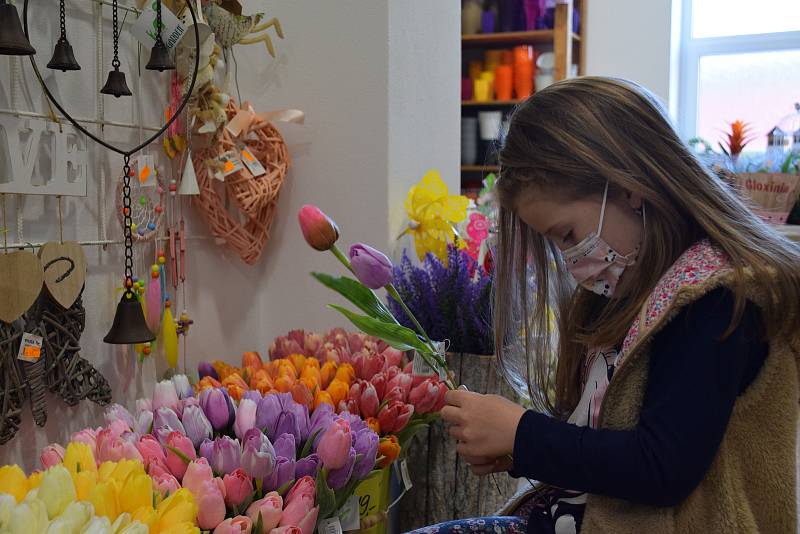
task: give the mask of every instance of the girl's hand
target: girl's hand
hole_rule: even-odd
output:
[[[467,463],[474,474],[478,476],[482,476],[494,473],[509,472],[513,467],[513,462],[511,456],[506,456],[498,458],[494,458],[475,456],[461,456]]]
[[[483,395],[462,390],[448,391],[445,397],[446,404],[441,413],[443,419],[450,424],[449,433],[458,441],[457,452],[464,457],[490,459],[502,458],[513,453],[514,444],[517,427],[522,416],[525,412],[524,408],[502,397],[495,395]],[[486,462],[480,465],[486,466]]]

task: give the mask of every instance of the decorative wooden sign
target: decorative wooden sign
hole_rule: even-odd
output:
[[[86,137],[70,125],[64,124],[60,125],[47,120],[0,114],[0,193],[15,193],[39,195],[86,196],[88,165]]]
[[[10,323],[23,315],[37,299],[43,286],[44,273],[39,259],[29,251],[19,251],[7,254],[0,252],[0,273],[4,273],[0,278],[0,321]]]
[[[39,256],[44,273],[44,285],[54,300],[64,308],[68,309],[75,303],[83,288],[86,276],[86,258],[80,245],[76,242],[67,242],[62,243],[54,242],[47,242],[39,251]]]

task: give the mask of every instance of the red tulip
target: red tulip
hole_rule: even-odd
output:
[[[299,212],[298,217],[303,235],[308,244],[313,248],[319,251],[323,251],[330,250],[339,238],[339,230],[335,222],[326,215],[318,208],[312,205],[304,205]]]
[[[378,415],[378,419],[382,432],[387,434],[392,433],[396,433],[405,428],[414,412],[414,405],[406,404],[396,400],[392,400],[382,409]]]
[[[370,383],[374,386],[376,392],[379,399],[383,399],[387,389],[387,385],[388,379],[385,371],[377,374],[370,379]]]
[[[408,396],[412,388],[413,380],[412,375],[403,372],[399,372],[392,378],[391,378],[387,384],[387,390],[392,390],[397,388],[401,390],[403,394],[402,399],[404,403],[408,400]]]
[[[409,395],[409,400],[414,406],[417,413],[423,414],[440,411],[444,405],[444,398],[448,389],[447,386],[436,378],[429,378],[419,385],[412,389]]]
[[[228,506],[232,508],[240,505],[249,497],[253,495],[253,490],[252,479],[240,468],[235,470],[231,473],[224,476],[223,480],[225,487],[225,501]]]
[[[383,371],[386,362],[385,357],[379,354],[370,354],[363,352],[361,352],[353,356],[353,364],[357,377],[363,380],[370,380],[377,374]]]
[[[376,417],[380,402],[375,388],[370,382],[364,381],[359,381],[351,386],[348,399],[354,401],[358,407],[358,411],[363,418]]]

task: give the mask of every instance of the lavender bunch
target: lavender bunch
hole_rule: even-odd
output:
[[[432,254],[427,255],[421,266],[414,266],[404,250],[401,263],[394,267],[393,280],[399,294],[432,339],[450,341],[450,351],[479,354],[493,354],[494,348],[491,320],[492,277],[465,252],[450,245],[448,249],[448,260],[445,264]],[[391,296],[388,301],[391,310],[404,326],[412,327],[399,305]]]

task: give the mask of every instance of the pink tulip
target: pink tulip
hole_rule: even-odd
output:
[[[237,517],[227,519],[220,523],[214,530],[214,534],[250,534],[253,524],[249,517],[243,516],[235,516]]]
[[[393,264],[385,254],[365,244],[358,243],[351,246],[349,253],[352,268],[359,281],[366,286],[372,289],[379,289],[384,287],[391,283],[393,275]]]
[[[316,482],[314,477],[306,476],[297,481],[287,495],[285,501],[287,504],[296,499],[310,499],[314,501],[316,497]]]
[[[353,364],[356,375],[359,379],[365,380],[369,380],[384,369],[385,363],[385,357],[379,354],[368,354],[364,352],[361,352],[353,356]]]
[[[402,392],[402,402],[407,402],[409,394],[412,388],[413,379],[412,375],[401,372],[399,372],[387,382],[387,392],[398,387]]]
[[[283,527],[275,528],[268,533],[270,534],[304,534],[301,528],[294,526],[285,526]]]
[[[236,416],[234,426],[234,430],[237,437],[242,441],[247,431],[255,427],[256,421],[257,404],[250,399],[241,399],[241,401],[236,411]]]
[[[316,453],[320,456],[325,467],[329,469],[337,469],[343,467],[348,460],[349,451],[352,444],[352,438],[349,422],[341,418],[336,418],[324,433],[317,447]]]
[[[72,441],[86,444],[91,450],[95,458],[97,454],[97,446],[96,437],[97,433],[94,429],[88,428],[79,431],[72,434],[69,441]]]
[[[194,496],[198,507],[197,524],[203,530],[211,530],[216,528],[225,519],[226,509],[224,498],[225,487],[221,479],[217,478],[210,480],[204,480],[196,490],[190,490]]]
[[[304,337],[304,346],[306,355],[311,357],[315,356],[324,343],[323,337],[321,335],[314,333],[306,333]]]
[[[429,378],[419,385],[412,389],[409,396],[409,400],[414,406],[416,413],[423,414],[440,411],[445,404],[444,400],[448,387],[436,378]]]
[[[297,482],[286,498],[286,505],[279,524],[281,526],[296,526],[301,528],[303,534],[313,534],[313,530],[316,522],[319,511],[319,507],[314,507],[315,501],[315,481],[310,477],[305,477]]]
[[[389,367],[383,372],[386,374],[387,382],[392,380],[398,375],[404,372],[403,371],[402,369],[398,367]]]
[[[167,407],[174,411],[177,411],[179,399],[174,384],[171,380],[164,380],[156,383],[152,402],[153,412],[157,412],[160,407]]]
[[[349,392],[349,400],[353,400],[359,408],[358,412],[363,418],[376,417],[380,402],[375,388],[370,382],[364,381],[359,381],[352,385]]]
[[[108,429],[116,436],[118,437],[122,436],[125,432],[130,432],[131,428],[125,421],[120,419],[116,419],[108,423],[106,427]]]
[[[170,433],[167,439],[167,445],[166,464],[170,471],[178,480],[182,480],[188,466],[188,464],[182,456],[187,457],[190,461],[196,458],[196,453],[193,445],[190,439],[178,431],[175,431]],[[178,454],[177,450],[183,455]]]
[[[267,533],[279,525],[283,509],[283,498],[276,492],[269,492],[266,496],[259,500],[253,502],[247,509],[246,515],[252,520],[253,524],[257,524],[259,515],[260,515],[263,526],[263,531]]]
[[[152,477],[156,477],[164,475],[174,476],[167,467],[164,461],[157,459],[153,459],[150,463],[147,469],[147,473]]]
[[[154,461],[159,461],[165,464],[166,462],[166,455],[162,446],[154,436],[150,435],[143,435],[136,444],[137,449],[141,455],[146,469],[148,469],[150,464]]]
[[[107,461],[117,462],[123,459],[129,459],[142,461],[143,459],[133,443],[123,440],[120,436],[115,436],[112,429],[107,428],[100,431],[97,435],[97,453],[96,457],[97,461],[101,463]]]
[[[43,469],[49,469],[49,468],[62,463],[65,452],[65,450],[60,444],[50,444],[41,451],[40,459]]]
[[[386,372],[381,372],[371,377],[370,382],[373,386],[379,399],[382,399],[384,396],[386,391],[388,380]]]
[[[152,399],[146,398],[141,398],[136,400],[135,404],[137,413],[143,411],[153,411]]]
[[[183,487],[195,494],[199,493],[201,487],[206,481],[210,481],[214,478],[212,470],[207,460],[201,456],[191,461],[183,477],[182,483]]]
[[[331,249],[335,244],[339,236],[339,230],[335,222],[326,215],[318,208],[312,205],[304,205],[298,214],[298,218],[303,235],[308,244],[317,251],[326,251]]]
[[[175,477],[168,473],[162,473],[155,477],[151,477],[154,491],[159,493],[163,497],[173,494],[181,488],[181,485]]]
[[[224,475],[223,481],[225,486],[225,502],[231,508],[240,506],[246,499],[252,496],[253,492],[253,485],[252,480],[240,467],[229,474]]]
[[[402,361],[403,356],[403,352],[393,347],[387,347],[380,353],[385,357],[387,370],[390,367],[399,367]]]
[[[399,401],[395,400],[388,403],[378,414],[378,419],[382,433],[396,433],[405,428],[414,412],[414,406],[409,404],[405,404]]]
[[[388,390],[383,398],[383,402],[388,403],[394,400],[401,402],[405,404],[408,399],[408,395],[402,388],[398,386]]]

